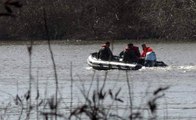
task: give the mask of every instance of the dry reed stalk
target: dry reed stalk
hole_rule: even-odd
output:
[[[37,82],[36,87],[37,85],[37,90],[36,103],[36,116],[37,120],[39,120],[38,112],[39,110],[39,102],[38,104],[39,96],[39,71],[37,71]]]
[[[132,99],[132,95],[131,86],[129,82],[128,71],[126,69],[126,73],[127,83],[129,94],[129,98],[130,102],[129,100],[130,104],[130,113],[132,116],[133,110],[133,105],[132,101],[133,103]],[[129,119],[132,120],[132,117]]]
[[[43,9],[44,25],[47,37],[49,50],[53,66],[55,81],[55,89],[56,87],[55,92],[55,104],[57,105],[55,105],[57,108],[58,101],[57,103],[58,99],[58,77],[56,68],[56,64],[54,58],[54,56],[51,46],[50,38],[48,26],[46,12],[44,7]],[[57,115],[56,117],[57,114],[57,110],[59,109],[55,108],[55,120],[57,120]]]
[[[28,96],[30,96],[26,98],[29,98],[27,100],[27,104],[28,110],[26,120],[30,119],[31,110],[32,108],[31,109],[32,105],[31,107],[32,102],[31,104],[32,100],[32,78],[33,80],[32,75],[32,54],[33,44],[33,40],[31,40],[30,46],[27,47],[29,56],[29,85]]]
[[[72,106],[73,102],[73,76],[72,65],[72,61],[70,67],[70,71],[71,85],[70,87],[71,91],[70,93],[71,95],[70,108],[70,114],[72,111],[73,104]]]
[[[94,80],[95,75],[96,73],[96,69],[95,71],[94,69],[93,74],[89,88],[87,92],[87,96],[88,98],[90,93]]]

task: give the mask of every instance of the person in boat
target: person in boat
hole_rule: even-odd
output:
[[[107,42],[101,46],[101,48],[98,53],[98,58],[102,60],[106,60],[106,61],[114,59],[113,58],[113,54],[111,50],[110,49],[110,42]]]
[[[141,55],[141,59],[145,62],[144,63],[143,62],[144,66],[151,67],[155,65],[156,61],[156,55],[152,48],[151,47],[147,47],[146,44],[142,44],[142,47],[143,51]]]
[[[126,45],[128,46],[124,49],[126,50],[123,50],[119,55],[121,59],[122,57],[122,61],[124,62],[135,63],[133,62],[137,63],[140,58],[140,54],[139,47],[133,45],[133,43],[130,43]]]

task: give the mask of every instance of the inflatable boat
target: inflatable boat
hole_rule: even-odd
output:
[[[142,68],[142,65],[135,63],[126,63],[118,61],[118,59],[117,59],[110,61],[105,61],[97,58],[97,53],[93,53],[88,57],[87,61],[88,65],[95,69],[100,70],[108,70],[113,69],[128,70],[137,70]]]
[[[116,55],[115,58],[111,61],[105,61],[97,58],[97,54],[98,54],[96,51],[95,53],[91,53],[87,60],[88,65],[93,68],[99,70],[108,70],[112,69],[127,70],[137,70],[141,69],[143,65],[140,63],[127,63],[120,61],[120,60]],[[155,65],[155,67],[159,66],[163,67],[167,66],[164,62],[160,61],[157,61]]]

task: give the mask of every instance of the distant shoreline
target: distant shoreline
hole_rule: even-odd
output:
[[[78,45],[87,44],[100,44],[106,42],[104,41],[108,41],[115,43],[120,43],[122,42],[125,43],[123,42],[132,43],[130,42],[135,43],[195,43],[196,41],[196,40],[172,40],[156,39],[142,39],[134,40],[136,39],[126,40],[110,40],[107,39],[103,40],[50,40],[51,44],[74,44]],[[27,45],[31,43],[31,40],[0,40],[0,45]],[[33,40],[35,46],[36,45],[42,44],[46,44],[49,42],[46,40]]]

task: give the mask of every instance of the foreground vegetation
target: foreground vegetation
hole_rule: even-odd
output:
[[[133,101],[134,97],[134,91],[132,87],[131,87],[133,83],[129,79],[128,71],[125,71],[127,76],[125,82],[127,82],[127,90],[127,95],[121,93],[121,88],[110,88],[106,85],[107,77],[108,72],[106,71],[103,75],[105,76],[103,80],[99,79],[95,80],[93,76],[91,81],[89,81],[90,85],[88,87],[85,85],[80,85],[84,87],[80,88],[81,96],[77,96],[81,101],[77,103],[74,102],[74,94],[73,90],[74,86],[74,80],[72,76],[72,72],[70,70],[71,74],[70,75],[71,79],[66,81],[70,83],[70,88],[66,88],[71,90],[70,91],[69,95],[64,96],[69,98],[65,99],[61,93],[65,93],[60,88],[57,94],[58,94],[58,99],[55,98],[56,94],[51,95],[53,96],[48,96],[46,88],[44,94],[41,94],[41,89],[43,90],[39,84],[39,80],[33,81],[36,85],[36,91],[32,91],[30,88],[23,96],[18,94],[8,101],[1,105],[0,116],[2,120],[6,119],[31,120],[41,120],[39,119],[48,120],[82,120],[84,119],[87,120],[144,120],[148,119],[149,120],[157,120],[163,117],[167,118],[169,116],[158,116],[158,110],[160,110],[158,103],[159,99],[164,99],[164,92],[170,87],[162,87],[158,88],[151,93],[147,93],[150,91],[146,91],[146,93],[143,97],[139,106],[136,106]],[[93,75],[95,77],[96,70]],[[31,94],[35,92],[35,95]],[[98,86],[96,87],[92,86]]]

